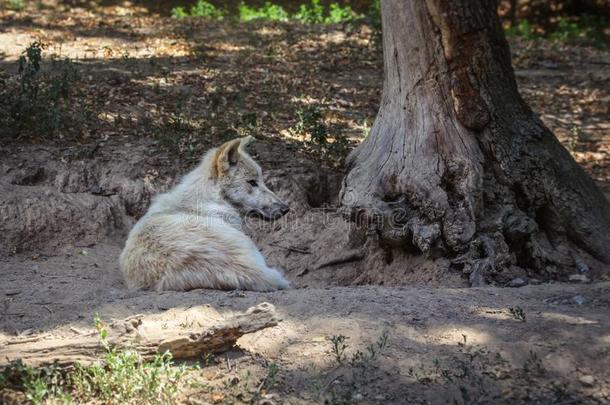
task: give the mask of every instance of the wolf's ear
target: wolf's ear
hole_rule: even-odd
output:
[[[240,141],[239,148],[239,152],[244,153],[246,153],[246,148],[249,144],[255,140],[255,138],[249,135],[239,139]]]
[[[214,172],[212,177],[218,177],[227,172],[230,167],[237,164],[240,158],[240,153],[246,153],[245,148],[254,138],[250,136],[246,136],[246,137],[234,139],[223,144],[219,147],[216,153],[214,165]]]

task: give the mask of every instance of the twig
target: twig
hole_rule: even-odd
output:
[[[360,250],[350,251],[343,255],[318,264],[315,267],[316,270],[326,267],[355,261],[362,260],[365,256],[364,252]]]
[[[311,252],[307,249],[303,249],[292,246],[285,246],[278,244],[274,242],[272,242],[268,245],[278,247],[289,251],[304,254],[311,254]]]

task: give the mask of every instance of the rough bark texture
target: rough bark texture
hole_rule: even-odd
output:
[[[349,157],[341,195],[342,206],[352,219],[365,221],[386,247],[415,247],[426,255],[450,257],[454,266],[469,274],[473,284],[479,284],[493,274],[511,266],[519,266],[542,274],[577,265],[585,251],[605,263],[610,262],[610,211],[608,202],[590,179],[520,97],[511,65],[509,48],[496,15],[496,2],[491,0],[435,0],[417,1],[383,0],[382,11],[385,76],[382,103],[370,135]]]
[[[242,335],[277,325],[278,321],[273,304],[262,303],[244,312],[225,319],[218,319],[217,314],[207,306],[194,307],[188,310],[170,310],[160,316],[150,316],[138,315],[113,323],[107,328],[108,334],[107,341],[110,346],[116,348],[134,348],[146,359],[152,358],[155,354],[169,351],[175,359],[193,358],[204,353],[213,353],[230,349]],[[0,364],[20,359],[26,364],[34,366],[56,362],[65,365],[76,363],[86,364],[99,360],[107,350],[97,332],[67,337],[53,337],[48,339],[43,335],[9,341],[0,347]]]

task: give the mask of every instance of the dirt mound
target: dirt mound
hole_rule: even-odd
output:
[[[144,157],[145,144],[132,148],[113,148],[109,150],[101,150],[91,159],[74,158],[70,153],[92,153],[85,148],[60,149],[42,148],[35,146],[3,147],[0,153],[5,156],[0,167],[0,255],[22,252],[53,253],[71,244],[90,245],[108,237],[122,238],[133,223],[134,218],[144,214],[152,195],[168,186],[172,181],[170,176],[154,176],[157,172],[154,164]]]

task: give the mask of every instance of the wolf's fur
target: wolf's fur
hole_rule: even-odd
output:
[[[247,153],[245,147],[252,138],[247,137],[230,141],[208,152],[197,167],[183,178],[181,182],[167,193],[157,196],[147,213],[136,224],[130,233],[120,259],[120,266],[129,287],[162,290],[188,290],[198,288],[227,289],[239,289],[263,291],[287,288],[290,286],[280,272],[267,266],[263,257],[250,238],[241,231],[242,216],[253,212],[268,219],[274,219],[284,214],[289,209],[264,185],[261,169]]]

